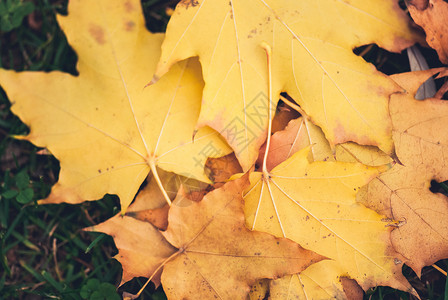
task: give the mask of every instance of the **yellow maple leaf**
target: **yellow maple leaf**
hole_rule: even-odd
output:
[[[275,132],[270,139],[270,145],[266,159],[266,167],[269,171],[302,149],[309,147],[308,162],[323,161],[357,162],[369,166],[379,166],[391,163],[391,159],[376,147],[370,146],[363,146],[350,142],[337,145],[333,152],[321,129],[310,121],[306,115],[296,119],[292,119],[284,130]],[[270,289],[270,295],[272,299],[287,299],[311,297],[315,299],[347,299],[345,291],[348,288],[342,285],[343,280],[348,281],[346,269],[337,261],[322,261],[309,267],[303,272],[272,281]],[[261,149],[257,164],[261,166],[265,157],[266,143]],[[355,294],[359,294],[359,288],[350,288]],[[294,104],[286,102],[290,105],[294,108]]]
[[[401,255],[394,251],[389,240],[390,229],[384,217],[356,202],[356,192],[378,174],[379,168],[369,167],[361,164],[340,162],[318,162],[308,163],[308,148],[298,152],[269,172],[255,172],[250,175],[251,185],[245,196],[245,214],[248,227],[253,229],[271,233],[275,235],[289,238],[306,248],[336,261],[343,270],[345,275],[356,280],[365,289],[380,285],[387,285],[404,290],[411,291],[411,287],[401,273],[402,261]]]
[[[393,51],[399,51],[413,43],[414,37],[408,27],[406,17],[395,1],[359,0],[342,1],[336,0],[302,1],[272,0],[194,0],[184,0],[179,3],[168,25],[166,38],[162,47],[162,55],[153,81],[164,75],[175,62],[198,54],[202,65],[205,84],[203,100],[198,126],[208,125],[220,132],[234,150],[244,170],[248,170],[256,160],[259,148],[265,139],[268,120],[268,80],[265,54],[260,44],[264,42],[272,47],[272,100],[274,109],[280,92],[284,91],[291,95],[321,128],[332,145],[348,141],[354,141],[361,144],[378,146],[387,153],[392,153],[393,147],[387,103],[389,96],[400,89],[396,84],[352,52],[353,47],[374,43]]]
[[[154,71],[163,35],[149,33],[145,28],[139,0],[121,2],[103,0],[94,2],[84,1],[70,1],[68,17],[58,17],[58,21],[79,57],[77,66],[79,76],[56,72],[19,72],[0,70],[0,83],[13,103],[11,110],[30,126],[30,134],[24,138],[41,147],[46,147],[59,159],[61,166],[59,181],[53,188],[50,195],[43,203],[69,202],[74,203],[101,198],[105,193],[118,194],[124,211],[127,207],[150,170],[157,176],[156,166],[189,177],[208,182],[203,167],[208,156],[216,157],[229,153],[230,149],[212,128],[205,128],[193,135],[200,108],[201,94],[203,86],[199,64],[194,58],[178,64],[155,85],[145,88],[145,78]]]

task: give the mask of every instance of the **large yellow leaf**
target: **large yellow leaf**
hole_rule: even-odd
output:
[[[357,162],[370,166],[379,166],[390,163],[391,159],[375,147],[369,146],[362,146],[352,143],[345,143],[337,145],[334,154],[321,129],[317,126],[313,124],[305,117],[291,120],[286,128],[273,134],[270,140],[269,152],[267,158],[267,170],[270,170],[284,161],[295,153],[306,147],[311,147],[308,156],[308,161],[328,161]],[[315,299],[347,299],[342,282],[343,279],[349,281],[343,276],[348,276],[346,271],[337,261],[323,261],[311,266],[301,273],[289,276],[273,281],[271,285],[270,294],[273,299],[304,299],[311,296]],[[261,166],[264,156],[265,143],[262,148],[258,160],[258,165]],[[355,291],[358,289],[351,289]]]
[[[448,136],[446,132],[448,124],[448,101],[431,98],[421,101],[415,100],[414,96],[421,84],[438,70],[423,71],[394,75],[394,79],[407,90],[406,94],[394,95],[391,100],[390,106],[393,125],[393,135],[397,151],[397,155],[402,164],[398,164],[371,182],[359,196],[359,200],[392,219],[396,222],[396,227],[391,234],[391,238],[394,248],[407,258],[406,262],[419,276],[423,267],[442,259],[448,258],[448,225],[446,221],[448,214],[448,198],[441,194],[434,194],[429,189],[432,179],[440,182],[448,180]]]
[[[204,128],[192,138],[200,107],[201,94],[203,86],[199,64],[193,59],[178,64],[155,85],[144,89],[146,78],[154,71],[163,35],[149,33],[145,28],[139,1],[70,1],[68,17],[59,17],[58,21],[79,57],[78,68],[79,76],[56,72],[18,72],[0,70],[0,83],[13,104],[12,109],[31,129],[26,139],[41,147],[46,147],[60,160],[61,168],[59,180],[44,203],[70,202],[74,203],[101,198],[105,193],[118,194],[124,211],[127,207],[150,170],[156,171],[155,166],[200,180],[207,181],[203,167],[208,156],[216,157],[229,153],[229,148],[216,132],[209,128]]]
[[[372,210],[356,202],[356,192],[378,174],[379,169],[354,163],[334,162],[308,162],[308,149],[298,152],[267,174],[255,172],[250,175],[251,185],[245,197],[245,211],[247,223],[250,228],[289,238],[307,248],[336,261],[346,276],[354,279],[365,289],[380,285],[387,285],[404,290],[410,290],[410,286],[400,272],[403,258],[393,250],[390,244],[390,230],[386,219]]]
[[[390,94],[400,90],[396,84],[353,53],[352,48],[372,42],[393,51],[398,51],[413,43],[413,36],[408,28],[406,16],[394,1],[386,0],[330,0],[308,1],[284,0],[184,0],[179,3],[167,28],[167,35],[162,47],[162,55],[154,79],[166,73],[174,63],[185,58],[198,55],[202,65],[205,83],[203,102],[198,126],[208,125],[220,132],[234,150],[245,171],[255,162],[258,149],[265,139],[268,116],[268,71],[265,53],[259,44],[264,42],[272,47],[272,99],[274,108],[280,92],[285,91],[297,101],[317,125],[321,127],[332,145],[352,140],[361,144],[378,146],[387,153],[391,153],[393,149],[387,103]]]

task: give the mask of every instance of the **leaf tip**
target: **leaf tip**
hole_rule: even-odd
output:
[[[148,87],[156,83],[160,78],[159,76],[155,75],[154,75],[151,81],[144,86],[144,88]]]

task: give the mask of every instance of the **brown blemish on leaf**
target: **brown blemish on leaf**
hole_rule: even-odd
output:
[[[199,2],[196,0],[183,0],[179,2],[178,6],[182,6],[186,8],[184,9],[188,9],[191,5],[191,7],[195,7],[199,5]]]
[[[125,30],[128,31],[132,31],[135,27],[135,23],[132,21],[127,21],[125,24]]]
[[[251,38],[257,34],[257,28],[255,28],[251,30],[247,37],[247,38]]]
[[[367,136],[362,135],[358,135],[355,133],[346,131],[346,130],[342,124],[338,124],[334,129],[335,144],[338,144],[346,142],[352,142],[356,141],[358,144],[365,145],[379,146],[379,144],[375,141],[371,139]]]
[[[168,219],[169,205],[165,205],[165,206],[161,208],[151,209],[140,211],[133,211],[126,213],[127,216],[132,217],[138,220],[151,223],[153,225],[160,230],[165,231],[168,225]]]
[[[103,28],[100,26],[95,24],[91,24],[89,27],[89,32],[94,39],[95,39],[97,43],[102,45],[103,44],[105,43],[105,34]]]
[[[233,175],[242,172],[242,169],[238,162],[238,161],[234,153],[218,158],[208,158],[205,165],[205,171],[207,175],[215,184],[215,188],[220,187],[225,182]]]
[[[124,5],[125,5],[125,8],[126,12],[130,13],[131,12],[135,10],[135,8],[133,4],[129,1],[126,1]]]

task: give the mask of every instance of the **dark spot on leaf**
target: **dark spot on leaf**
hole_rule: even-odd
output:
[[[135,10],[134,6],[130,1],[126,1],[124,5],[125,5],[125,9],[127,13],[128,11],[128,13],[133,11]]]
[[[196,0],[183,0],[179,2],[178,6],[182,6],[186,8],[187,10],[190,7],[195,7],[199,5],[199,2]],[[230,3],[229,3],[230,5],[232,4]]]
[[[134,28],[135,27],[135,23],[133,21],[129,21],[125,23],[125,30],[128,31],[132,31]]]
[[[91,24],[89,27],[89,32],[98,44],[102,44],[101,45],[105,43],[105,36],[103,28],[100,26],[95,24]]]

